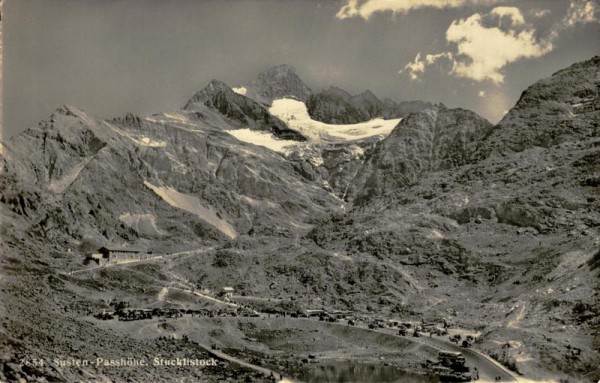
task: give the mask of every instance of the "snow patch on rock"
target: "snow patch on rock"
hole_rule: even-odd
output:
[[[138,139],[134,138],[131,138],[139,145],[149,147],[166,147],[167,143],[163,141],[153,140],[151,138],[144,136],[143,136]]]
[[[63,193],[74,181],[78,176],[83,168],[85,167],[89,160],[85,160],[77,164],[72,168],[63,174],[62,178],[51,180],[48,188],[54,193]]]
[[[185,123],[189,122],[189,119],[185,116],[181,114],[177,113],[164,113],[164,115],[168,118],[181,122]]]
[[[290,152],[292,147],[300,144],[297,141],[277,139],[273,134],[262,131],[258,131],[245,128],[246,129],[228,130],[226,132],[233,136],[238,140],[267,148],[274,151],[285,154]]]
[[[239,87],[236,87],[232,88],[233,91],[238,94],[242,95],[246,95],[247,93],[247,88],[243,86]]]
[[[146,136],[135,136],[124,130],[119,128],[112,124],[105,121],[103,121],[104,125],[109,127],[112,130],[121,136],[129,139],[138,145],[148,147],[166,147],[167,143],[163,141],[154,140]]]
[[[214,227],[230,238],[234,238],[238,235],[233,226],[223,219],[218,217],[211,209],[203,206],[197,197],[179,192],[173,188],[169,187],[156,186],[144,180],[145,187],[146,186],[152,190],[167,203],[172,206],[196,215],[201,219]]]
[[[156,236],[161,236],[165,234],[157,227],[156,221],[156,217],[152,214],[140,214],[132,213],[134,214],[128,212],[120,215],[119,220],[136,230],[139,233],[143,235]]]

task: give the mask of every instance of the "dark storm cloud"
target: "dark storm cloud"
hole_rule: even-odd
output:
[[[335,84],[354,93],[370,89],[379,96],[398,100],[421,99],[472,109],[493,120],[512,105],[527,85],[572,63],[597,54],[598,24],[576,25],[558,39],[550,53],[534,59],[517,61],[503,68],[504,83],[477,82],[449,75],[443,68],[431,70],[418,83],[397,72],[421,52],[434,53],[448,50],[445,33],[453,21],[467,18],[477,12],[488,12],[500,3],[519,7],[539,33],[549,30],[567,14],[570,1],[554,1],[502,2],[494,1],[494,5],[470,5],[441,10],[428,8],[392,15],[388,12],[376,12],[366,20],[361,17],[335,18],[347,1],[289,1],[267,0],[257,1],[188,0],[123,1],[27,0],[7,2],[4,6],[4,118],[5,136],[13,135],[47,117],[61,104],[72,104],[100,117],[113,117],[130,111],[143,115],[180,108],[193,93],[214,78],[236,85],[244,83],[271,66],[283,63],[293,64],[303,79],[315,90]]]

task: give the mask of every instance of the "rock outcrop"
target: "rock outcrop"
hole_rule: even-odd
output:
[[[288,65],[279,65],[268,70],[260,74],[257,79],[244,86],[246,96],[266,105],[270,105],[274,99],[283,98],[294,98],[302,101],[306,101],[312,93],[311,89],[303,82],[296,72],[295,67]]]
[[[539,81],[523,92],[518,102],[498,124],[487,139],[482,155],[486,156],[492,152],[499,153],[505,153],[513,151],[521,151],[533,147],[549,148],[563,142],[576,141],[586,138],[600,136],[600,55],[589,60],[575,64],[554,74],[550,77]]]
[[[353,192],[361,203],[370,198],[386,194],[398,188],[410,185],[429,172],[451,169],[472,162],[479,143],[493,127],[488,121],[474,113],[463,109],[449,109],[441,105],[405,117],[390,134],[390,135],[376,145],[374,149],[367,157],[366,161],[353,182]]]
[[[184,111],[200,113],[201,115],[206,106],[216,110],[224,116],[231,120],[234,127],[240,127],[266,131],[270,132],[279,138],[299,141],[303,141],[307,139],[299,133],[289,128],[279,119],[271,115],[265,107],[257,101],[235,92],[228,86],[222,82],[213,79],[205,88],[197,92],[186,104],[183,109]]]
[[[72,107],[62,107],[49,120],[3,143],[1,190],[3,201],[13,212],[27,218],[31,225],[26,230],[52,240],[68,237],[80,238],[96,234],[111,241],[132,240],[150,231],[137,232],[131,217],[142,217],[155,228],[153,233],[163,233],[173,240],[177,238],[187,240],[195,238],[218,239],[249,231],[255,226],[278,227],[284,231],[294,224],[309,220],[337,202],[328,192],[302,179],[287,160],[279,154],[264,148],[240,142],[222,130],[193,120],[181,121],[182,116],[156,115],[149,119],[127,118],[109,121],[100,120]]]
[[[368,90],[357,95],[352,95],[344,90],[332,86],[309,97],[307,104],[308,111],[312,118],[321,122],[337,124],[352,124],[361,122],[376,118],[383,118],[388,119],[401,118],[413,113],[423,110],[434,105],[430,103],[419,101],[414,101],[397,103],[389,99],[382,101],[375,96],[372,92]]]

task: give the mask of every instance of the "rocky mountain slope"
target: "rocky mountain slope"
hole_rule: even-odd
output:
[[[307,103],[308,112],[315,120],[335,124],[347,124],[356,123],[368,120],[370,116],[367,111],[353,105],[350,102],[353,96],[339,88],[331,87],[323,91],[310,97]],[[381,112],[380,106],[376,103],[371,105],[375,112]]]
[[[404,117],[410,114],[432,106],[432,104],[424,101],[406,101],[398,103],[390,99],[381,101],[369,89],[357,95],[352,95],[345,90],[332,86],[319,92],[315,93],[304,83],[297,73],[295,67],[288,65],[279,65],[259,74],[256,79],[242,86],[234,88],[236,92],[260,103],[267,106],[271,106],[273,101],[282,98],[292,98],[306,103],[309,114],[314,120],[332,124],[355,124],[377,118],[391,119]]]
[[[122,340],[117,334],[89,322],[89,313],[106,308],[111,298],[153,305],[158,291],[182,280],[213,290],[228,285],[247,295],[295,308],[327,307],[352,310],[361,315],[447,321],[480,334],[477,347],[533,379],[597,380],[600,345],[599,247],[600,243],[600,138],[598,134],[600,57],[567,68],[531,86],[496,127],[471,111],[415,103],[416,110],[398,122],[387,120],[343,126],[327,125],[309,113],[312,98],[323,120],[339,115],[346,123],[364,121],[396,105],[380,101],[369,92],[354,97],[335,87],[314,96],[290,67],[277,67],[243,90],[214,81],[194,95],[183,109],[144,117],[129,115],[104,121],[68,105],[58,109],[46,122],[2,143],[0,193],[2,272],[6,275],[2,288],[2,378],[39,376],[64,381],[80,380],[89,375],[101,380],[132,378],[122,371],[61,371],[20,367],[17,362],[26,354],[91,355],[109,350],[126,356],[161,349],[175,356],[187,345]],[[168,264],[144,265],[116,271],[105,270],[92,277],[59,274],[80,267],[86,242],[151,249],[166,253],[198,247],[216,247],[202,256],[189,256]],[[144,380],[182,378],[186,372],[143,371]],[[223,370],[198,379],[222,381]]]
[[[312,95],[308,98],[307,103],[308,112],[314,120],[335,124],[353,124],[369,120],[374,118],[381,117],[388,119],[397,118],[401,118],[432,106],[432,104],[426,102],[418,101],[403,102],[397,103],[389,99],[382,101],[377,98],[372,92],[368,90],[357,95],[352,95],[344,90],[332,86],[327,89]]]
[[[598,311],[600,306],[597,260],[600,241],[600,209],[597,179],[599,174],[600,142],[598,135],[598,71],[600,61],[596,58],[577,64],[533,85],[499,125],[493,128],[470,112],[455,110],[429,110],[409,116],[384,140],[375,145],[352,184],[359,185],[357,205],[348,215],[331,217],[314,228],[309,237],[322,248],[357,259],[372,255],[384,262],[398,265],[423,285],[412,294],[404,297],[408,305],[454,320],[486,323],[483,342],[491,354],[504,355],[495,345],[503,342],[511,346],[505,354],[519,371],[533,377],[544,366],[553,366],[546,377],[556,378],[564,370],[580,377],[594,375],[592,366],[600,360]],[[451,124],[443,126],[447,136],[437,138],[432,128],[443,113]],[[580,356],[572,356],[571,347],[585,349]],[[574,103],[580,113],[571,113],[568,106]],[[557,105],[564,109],[564,114],[554,115]],[[540,325],[552,330],[541,333]],[[531,132],[527,126],[538,127]]]
[[[288,128],[282,121],[268,113],[267,109],[264,106],[250,98],[246,97],[235,92],[228,85],[216,80],[212,80],[206,87],[195,94],[186,104],[183,109],[185,111],[194,112],[197,118],[202,119],[204,116],[203,112],[208,108],[215,110],[224,116],[230,121],[229,125],[234,127],[239,126],[247,127],[251,129],[267,131],[282,139],[286,139],[300,141],[304,141],[305,137],[295,131]]]
[[[374,149],[367,157],[352,184],[358,199],[368,199],[394,191],[401,187],[410,185],[423,175],[432,172],[452,169],[474,161],[473,157],[481,141],[492,129],[492,125],[486,120],[472,112],[460,109],[448,109],[442,104],[408,116],[382,141],[376,145]]]
[[[573,142],[592,137],[597,137],[599,133],[600,109],[600,74],[598,70],[600,57],[596,56],[590,60],[575,64],[554,74],[550,77],[536,83],[524,91],[517,103],[502,120],[486,140],[488,144],[487,149],[502,153],[509,151],[520,151],[533,147],[550,148],[564,142]]]
[[[297,99],[302,101],[306,101],[312,93],[311,89],[303,82],[296,72],[295,67],[288,65],[279,65],[268,70],[260,74],[257,79],[244,86],[240,87],[240,92],[248,97],[266,105],[271,105],[273,100],[280,98],[292,96]]]
[[[336,201],[328,193],[303,180],[283,157],[266,149],[237,141],[233,136],[200,120],[188,119],[185,114],[165,114],[142,120],[131,116],[109,122],[96,119],[73,107],[63,107],[56,111],[49,120],[4,143],[2,187],[2,200],[15,212],[28,217],[31,223],[27,229],[49,240],[65,237],[78,238],[100,236],[109,241],[133,240],[139,237],[180,239],[234,237],[264,223],[274,227],[291,228]],[[154,232],[137,233],[128,226],[128,217],[145,219]]]

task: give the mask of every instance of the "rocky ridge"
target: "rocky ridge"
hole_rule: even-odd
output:
[[[352,124],[361,122],[376,118],[383,118],[387,119],[400,118],[404,117],[410,114],[434,106],[430,103],[419,101],[402,102],[397,103],[389,99],[382,101],[377,98],[372,92],[368,90],[356,95],[352,95],[344,90],[331,86],[329,88],[310,96],[307,101],[307,106],[309,113],[315,120],[335,124]]]
[[[550,148],[564,142],[573,142],[592,137],[598,137],[600,130],[599,124],[600,118],[600,74],[598,70],[600,63],[600,55],[589,60],[575,64],[554,74],[550,77],[537,82],[524,91],[516,104],[506,115],[486,139],[486,150],[504,153],[511,151],[521,151],[534,147]]]
[[[365,160],[362,167],[352,182],[353,190],[359,200],[377,197],[414,183],[423,175],[432,172],[452,169],[474,161],[474,155],[481,141],[492,130],[492,125],[486,120],[474,113],[463,109],[449,109],[442,105],[438,105],[410,115],[401,121],[388,137],[376,144]]]
[[[290,96],[302,101],[306,101],[312,93],[311,89],[303,82],[296,72],[295,67],[288,65],[279,65],[259,74],[258,78],[243,87],[246,96],[266,105],[271,105],[272,101],[279,98],[290,97]]]
[[[2,201],[16,213],[28,217],[31,223],[27,230],[49,240],[100,236],[109,241],[135,240],[139,237],[157,238],[159,233],[172,238],[191,238],[219,239],[223,233],[219,228],[221,223],[231,226],[236,233],[246,232],[261,222],[280,223],[282,230],[333,204],[334,199],[326,192],[298,178],[292,166],[281,156],[266,149],[243,143],[219,129],[178,115],[168,114],[145,121],[138,126],[98,120],[72,107],[62,107],[49,120],[4,143],[2,187]],[[127,215],[150,215],[157,226],[155,234],[137,233],[118,218]],[[206,210],[195,210],[187,206],[185,200],[201,204]],[[169,198],[178,198],[183,202],[174,210]],[[279,215],[280,219],[267,218],[262,214]],[[167,193],[168,197],[160,197],[160,192]]]
[[[256,130],[261,130],[270,132],[279,138],[300,141],[306,140],[301,134],[289,128],[279,119],[271,115],[265,107],[252,99],[234,92],[231,88],[222,82],[213,79],[207,86],[198,92],[187,102],[183,108],[184,111],[197,113],[198,119],[203,117],[202,111],[207,107],[214,109],[230,120],[233,126],[241,126]]]

